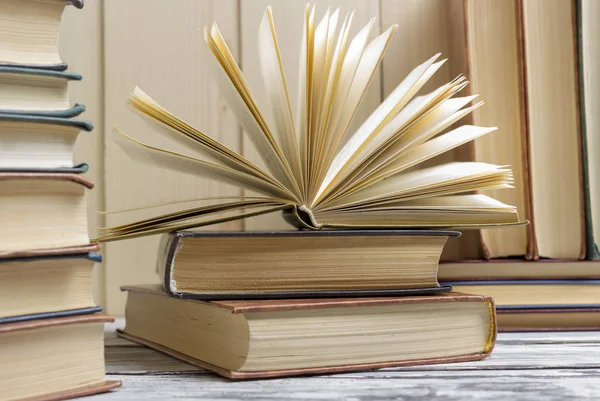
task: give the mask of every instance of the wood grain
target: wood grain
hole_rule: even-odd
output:
[[[72,6],[66,7],[60,29],[60,51],[61,59],[67,63],[69,71],[81,74],[83,78],[81,82],[71,81],[69,88],[70,103],[78,103],[86,105],[86,111],[80,117],[90,121],[94,124],[94,130],[90,133],[82,132],[77,140],[74,151],[75,163],[86,162],[90,166],[87,177],[95,183],[95,188],[87,194],[88,221],[90,234],[96,233],[97,227],[105,225],[103,217],[95,212],[104,209],[104,146],[103,67],[102,32],[102,1],[86,2],[84,9],[78,9]],[[104,272],[107,260],[102,264],[97,264],[94,268],[93,284],[94,298],[98,304],[104,304],[106,299],[105,292]]]
[[[535,400],[594,399],[600,385],[596,379],[600,369],[577,371],[563,370],[486,372],[480,374],[472,372],[458,372],[449,377],[446,372],[417,372],[388,377],[383,373],[377,377],[363,377],[358,374],[329,377],[317,377],[310,380],[298,379],[256,381],[233,383],[213,377],[201,378],[195,375],[150,377],[146,376],[113,376],[124,382],[123,388],[109,394],[96,396],[93,400],[160,400],[171,399],[186,400],[209,399],[236,400],[293,400],[316,399],[339,400],[385,400],[390,399],[413,400],[433,399],[454,400],[472,399],[483,400],[524,400]]]
[[[595,399],[600,388],[600,332],[530,333],[500,333],[492,356],[482,361],[440,365],[416,366],[355,373],[253,381],[230,381],[123,339],[116,338],[114,330],[124,326],[124,319],[118,319],[113,323],[107,323],[105,330],[107,380],[123,380],[123,387],[111,393],[93,397],[96,401],[121,400],[209,399],[226,400],[242,399],[283,400],[317,399],[338,400],[383,400],[391,399],[414,400],[430,399],[457,400],[469,399],[482,400],[534,400]]]
[[[520,341],[505,343],[500,340],[491,358],[481,361],[426,366],[420,366],[386,369],[386,372],[415,371],[427,370],[434,371],[497,370],[529,369],[533,366],[537,369],[564,369],[573,368],[584,369],[600,367],[600,346],[589,342],[558,344],[554,342],[538,343],[534,345]],[[210,373],[144,347],[124,343],[118,346],[114,345],[106,347],[106,357],[109,362],[107,373],[112,374],[173,374],[177,372],[203,372]],[[536,349],[535,353],[527,352],[532,346]]]
[[[254,381],[230,381],[125,340],[115,338],[114,331],[116,327],[123,327],[123,319],[118,319],[115,323],[107,324],[106,341],[107,380],[123,380],[123,388],[108,394],[95,396],[94,400],[121,400],[208,399],[231,400],[235,399],[292,400],[308,399],[357,400],[399,399],[408,400],[434,399],[455,400],[469,399],[484,400],[532,400],[595,399],[600,387],[600,334],[596,332],[570,333],[499,333],[496,347],[491,357],[482,361],[441,365],[417,366],[355,373]]]
[[[108,0],[104,2],[105,106],[106,152],[105,156],[106,208],[112,210],[141,206],[161,202],[213,196],[240,195],[239,190],[216,182],[171,172],[156,166],[146,166],[129,160],[111,138],[112,127],[116,125],[125,132],[141,140],[177,151],[185,151],[185,147],[168,139],[124,104],[128,95],[137,84],[157,101],[174,113],[205,132],[236,150],[240,150],[240,132],[234,117],[219,94],[202,59],[200,47],[204,45],[201,29],[216,20],[234,54],[238,55],[238,9],[236,0],[212,0],[208,1],[180,0],[176,5],[160,0],[132,0],[125,2],[117,0]],[[106,248],[107,259],[106,276],[106,308],[109,313],[119,315],[123,314],[124,296],[118,292],[121,285],[159,282],[155,272],[158,236],[108,244]],[[141,216],[135,214],[109,215],[106,223],[112,226]],[[233,222],[210,230],[242,229],[242,222]]]

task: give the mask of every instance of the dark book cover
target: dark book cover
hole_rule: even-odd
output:
[[[32,75],[37,76],[52,77],[69,81],[74,80],[78,81],[82,80],[82,75],[76,73],[60,71],[45,69],[33,68],[29,68],[20,66],[12,65],[0,65],[0,74],[13,74]]]
[[[93,306],[95,307],[90,307],[49,312],[29,314],[25,315],[11,316],[0,318],[0,324],[12,323],[19,322],[42,319],[46,319],[68,317],[98,313],[103,311],[102,306]]]
[[[91,243],[86,245],[63,247],[59,248],[20,250],[6,251],[0,251],[0,262],[15,260],[19,260],[27,258],[35,259],[54,258],[52,257],[61,258],[65,257],[68,255],[75,257],[82,257],[79,255],[85,255],[89,257],[90,254],[96,254],[100,251],[101,247],[99,243]],[[96,261],[101,261],[101,259]]]
[[[10,63],[4,62],[0,62],[0,66],[33,69],[45,70],[60,71],[65,71],[69,66],[65,63],[60,63],[48,65],[25,64]]]
[[[0,172],[12,172],[17,173],[21,172],[26,173],[52,173],[75,174],[83,174],[88,172],[89,168],[88,164],[84,163],[80,163],[71,167],[47,168],[20,168],[0,167]]]
[[[69,3],[79,9],[83,8],[84,4],[84,0],[64,0],[68,3]]]
[[[44,124],[52,124],[70,126],[79,128],[81,130],[89,132],[93,130],[93,124],[89,121],[74,119],[39,115],[21,114],[12,114],[5,112],[0,112],[0,121],[14,121],[35,123]]]
[[[30,116],[49,117],[69,119],[78,116],[86,110],[85,106],[80,104],[76,104],[69,109],[59,110],[53,110],[49,111],[41,110],[25,110],[27,111],[20,110],[0,109],[0,114],[6,114],[21,115]]]

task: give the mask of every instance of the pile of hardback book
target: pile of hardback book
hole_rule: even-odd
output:
[[[256,196],[196,199],[215,203],[189,207],[183,202],[161,204],[175,209],[161,215],[151,206],[151,218],[103,229],[102,242],[163,233],[157,268],[163,286],[127,286],[126,325],[120,335],[229,378],[244,379],[360,370],[395,366],[476,360],[488,356],[494,346],[496,330],[495,307],[490,297],[455,293],[437,283],[438,263],[447,239],[460,233],[433,229],[447,227],[485,227],[522,224],[515,208],[473,191],[511,187],[512,174],[509,168],[483,163],[452,163],[412,169],[425,161],[493,131],[494,127],[462,126],[448,132],[444,130],[482,104],[467,106],[475,97],[453,98],[467,84],[462,76],[424,96],[415,96],[444,62],[438,53],[414,69],[353,134],[349,134],[351,121],[397,25],[393,25],[366,45],[372,22],[349,41],[350,14],[341,26],[338,42],[334,41],[338,11],[328,14],[316,25],[313,5],[306,6],[300,59],[299,112],[294,121],[270,7],[266,10],[259,29],[261,69],[274,120],[268,123],[216,24],[205,28],[206,56],[219,87],[267,167],[268,171],[171,113],[137,87],[127,103],[162,128],[161,133],[209,157],[209,161],[148,144],[117,129],[116,140],[132,158],[179,172],[213,178],[260,194]],[[269,232],[194,232],[186,230],[282,210],[290,223],[309,230]]]
[[[73,165],[73,146],[80,131],[92,131],[92,124],[76,117],[86,109],[81,105],[71,106],[68,97],[68,81],[81,80],[81,75],[65,72],[67,65],[61,62],[58,52],[58,31],[63,11],[68,4],[82,8],[82,1],[46,0],[4,0],[0,9],[0,394],[1,400],[34,399],[61,399],[107,391],[119,386],[120,382],[105,382],[103,324],[114,319],[101,313],[102,308],[95,305],[92,295],[92,271],[94,264],[101,261],[99,243],[89,243],[85,193],[94,185],[81,175],[89,168],[86,164]]]
[[[350,371],[416,364],[425,364],[477,360],[489,355],[494,345],[496,332],[495,307],[490,297],[449,292],[450,288],[439,286],[437,279],[438,262],[446,240],[460,233],[449,231],[364,230],[360,231],[314,231],[213,233],[209,232],[180,232],[165,234],[159,250],[158,272],[163,286],[127,286],[126,327],[119,335],[208,370],[229,378],[242,379]]]

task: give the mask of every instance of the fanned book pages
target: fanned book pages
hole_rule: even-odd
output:
[[[236,62],[216,24],[204,29],[204,38],[208,49],[206,59],[210,63],[217,85],[266,165],[264,169],[177,117],[137,87],[127,101],[133,108],[156,123],[164,134],[188,145],[191,152],[202,152],[208,160],[152,146],[115,128],[116,140],[132,158],[176,171],[214,179],[259,193],[256,197],[223,198],[216,203],[183,209],[179,202],[177,211],[166,214],[155,213],[152,218],[105,229],[101,239],[107,241],[202,226],[282,210],[294,225],[313,229],[328,228],[391,228],[480,227],[521,224],[516,208],[475,192],[510,187],[513,181],[511,168],[479,162],[451,163],[419,169],[421,163],[491,132],[496,128],[466,125],[456,127],[455,123],[483,104],[473,102],[477,96],[455,96],[468,84],[462,75],[428,94],[417,93],[445,62],[438,53],[415,68],[354,132],[350,130],[355,114],[397,27],[393,25],[371,41],[374,19],[350,39],[353,13],[342,16],[338,10],[326,12],[320,21],[315,20],[315,7],[307,4],[304,17],[304,33],[300,48],[299,97],[295,114],[290,99],[271,10],[267,8],[259,28],[258,52],[268,103],[259,107],[239,66]],[[261,108],[270,107],[274,118],[269,122]]]

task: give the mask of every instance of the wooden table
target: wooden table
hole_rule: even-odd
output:
[[[430,400],[434,399],[451,400],[570,400],[581,399],[600,400],[600,332],[562,333],[534,333],[500,334],[492,357],[479,362],[386,369],[378,371],[321,376],[237,382],[229,381],[146,348],[116,337],[113,330],[123,322],[107,327],[106,338],[106,369],[108,378],[122,380],[123,387],[107,394],[89,397],[90,401],[125,400],[131,401],[142,400],[243,400]]]

